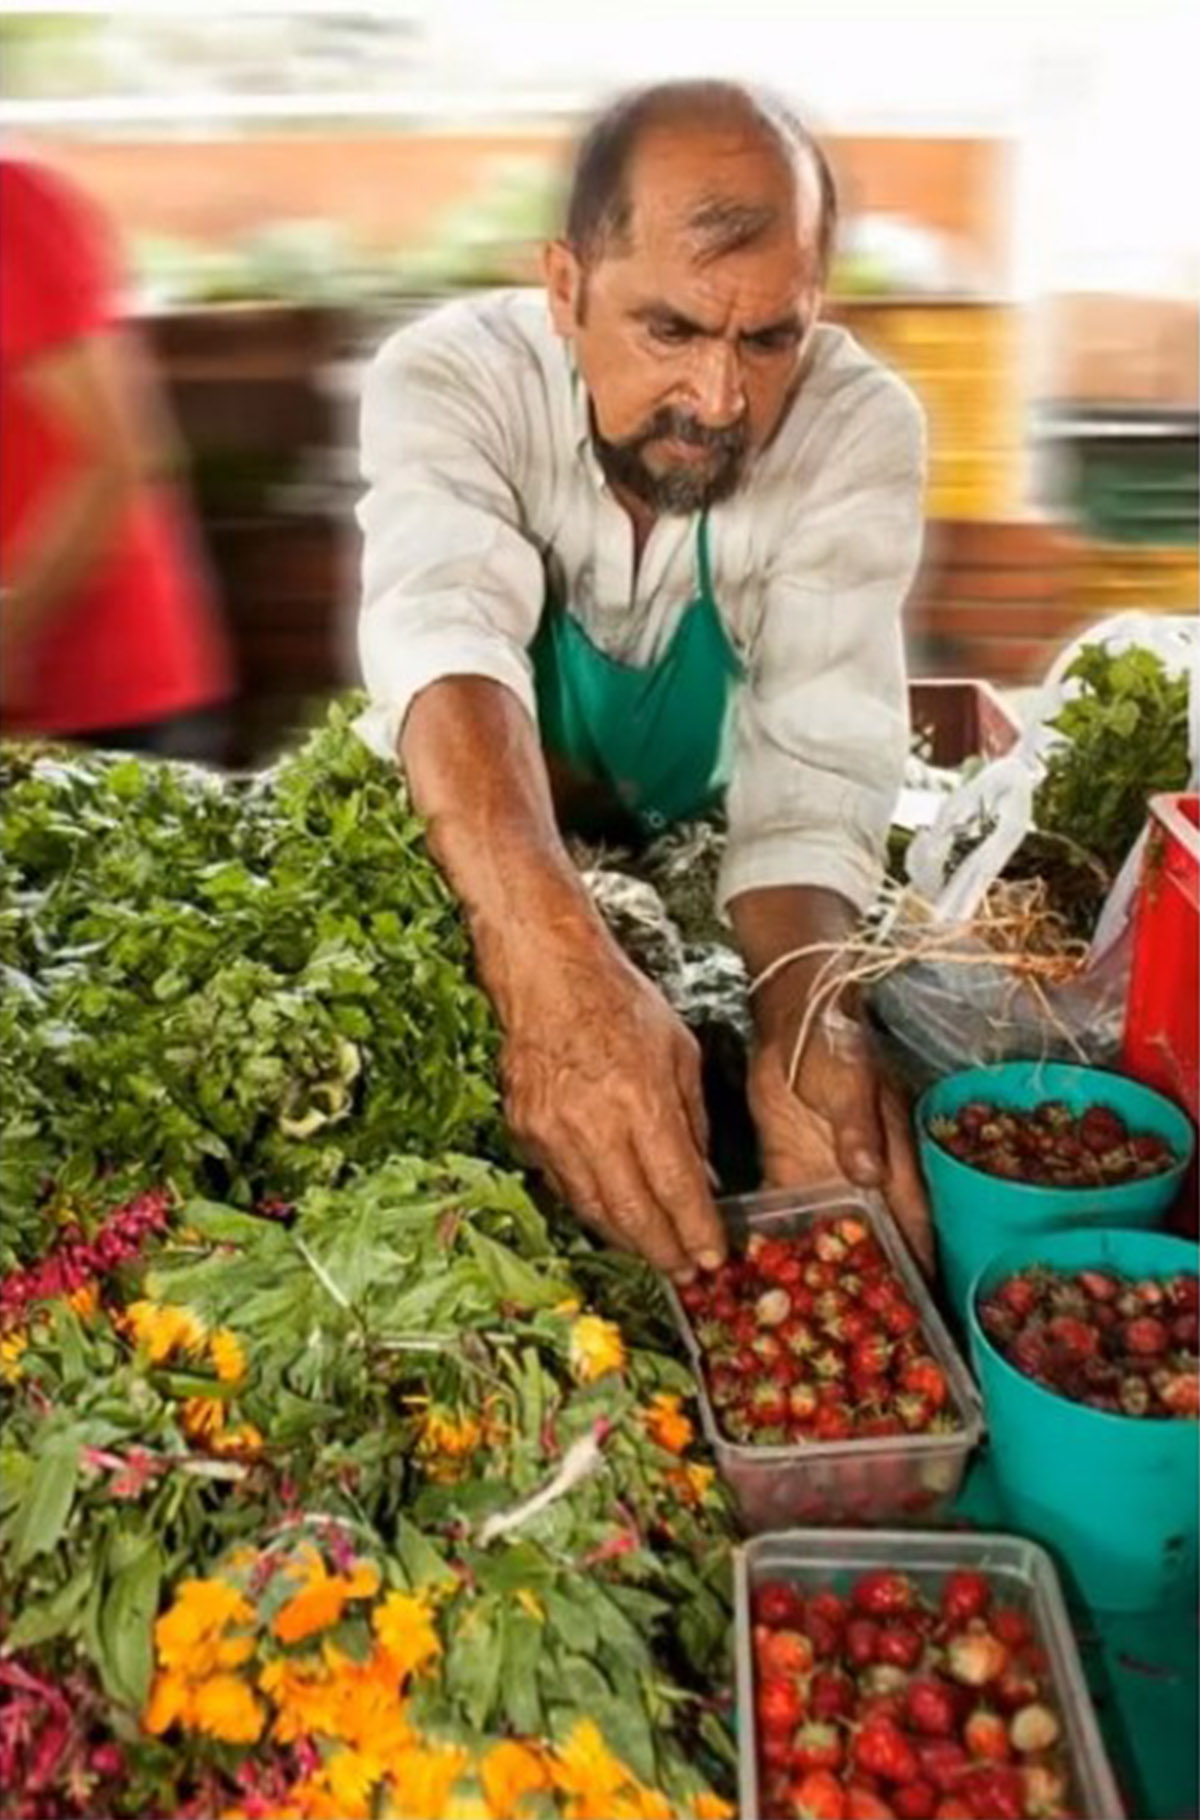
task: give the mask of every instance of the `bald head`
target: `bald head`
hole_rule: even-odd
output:
[[[594,121],[578,148],[568,203],[565,237],[584,264],[627,251],[648,225],[647,212],[688,237],[698,265],[725,257],[781,231],[795,232],[798,216],[812,245],[817,272],[824,276],[831,254],[837,215],[836,189],[824,153],[792,108],[771,95],[730,82],[690,81],[655,85],[620,97]],[[650,196],[654,206],[648,211],[643,199]]]

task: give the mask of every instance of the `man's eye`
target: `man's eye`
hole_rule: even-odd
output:
[[[651,337],[662,346],[681,346],[693,338],[693,331],[688,324],[669,320],[658,322],[651,322],[650,327]]]
[[[795,347],[799,338],[797,331],[791,328],[779,328],[748,335],[744,339],[744,344],[753,352],[771,354],[785,352]]]

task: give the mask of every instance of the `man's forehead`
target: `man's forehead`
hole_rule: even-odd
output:
[[[630,158],[626,185],[628,251],[637,252],[669,235],[690,246],[698,259],[764,240],[788,239],[815,248],[820,239],[822,200],[820,183],[813,158],[795,152],[748,124],[709,129],[664,126],[646,131]]]

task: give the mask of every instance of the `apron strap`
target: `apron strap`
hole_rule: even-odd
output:
[[[711,562],[709,540],[709,523],[707,511],[702,511],[699,517],[697,531],[697,559],[698,581],[701,597],[710,602],[713,600],[713,592]]]

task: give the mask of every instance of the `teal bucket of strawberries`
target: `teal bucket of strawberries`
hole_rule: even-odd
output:
[[[1181,1188],[1196,1139],[1189,1118],[1166,1097],[1119,1074],[1072,1064],[1037,1061],[1018,1061],[962,1071],[939,1082],[922,1096],[915,1113],[918,1147],[929,1193],[944,1286],[951,1308],[963,1319],[973,1278],[994,1252],[1027,1236],[1057,1228],[1102,1227],[1154,1228],[1163,1225]]]
[[[1200,1370],[1197,1341],[1200,1282],[1195,1244],[1163,1234],[1117,1230],[1085,1230],[1037,1235],[992,1257],[973,1286],[970,1314],[971,1347],[984,1400],[996,1478],[1013,1525],[1052,1548],[1065,1572],[1091,1606],[1106,1611],[1140,1612],[1196,1596],[1200,1509]]]

